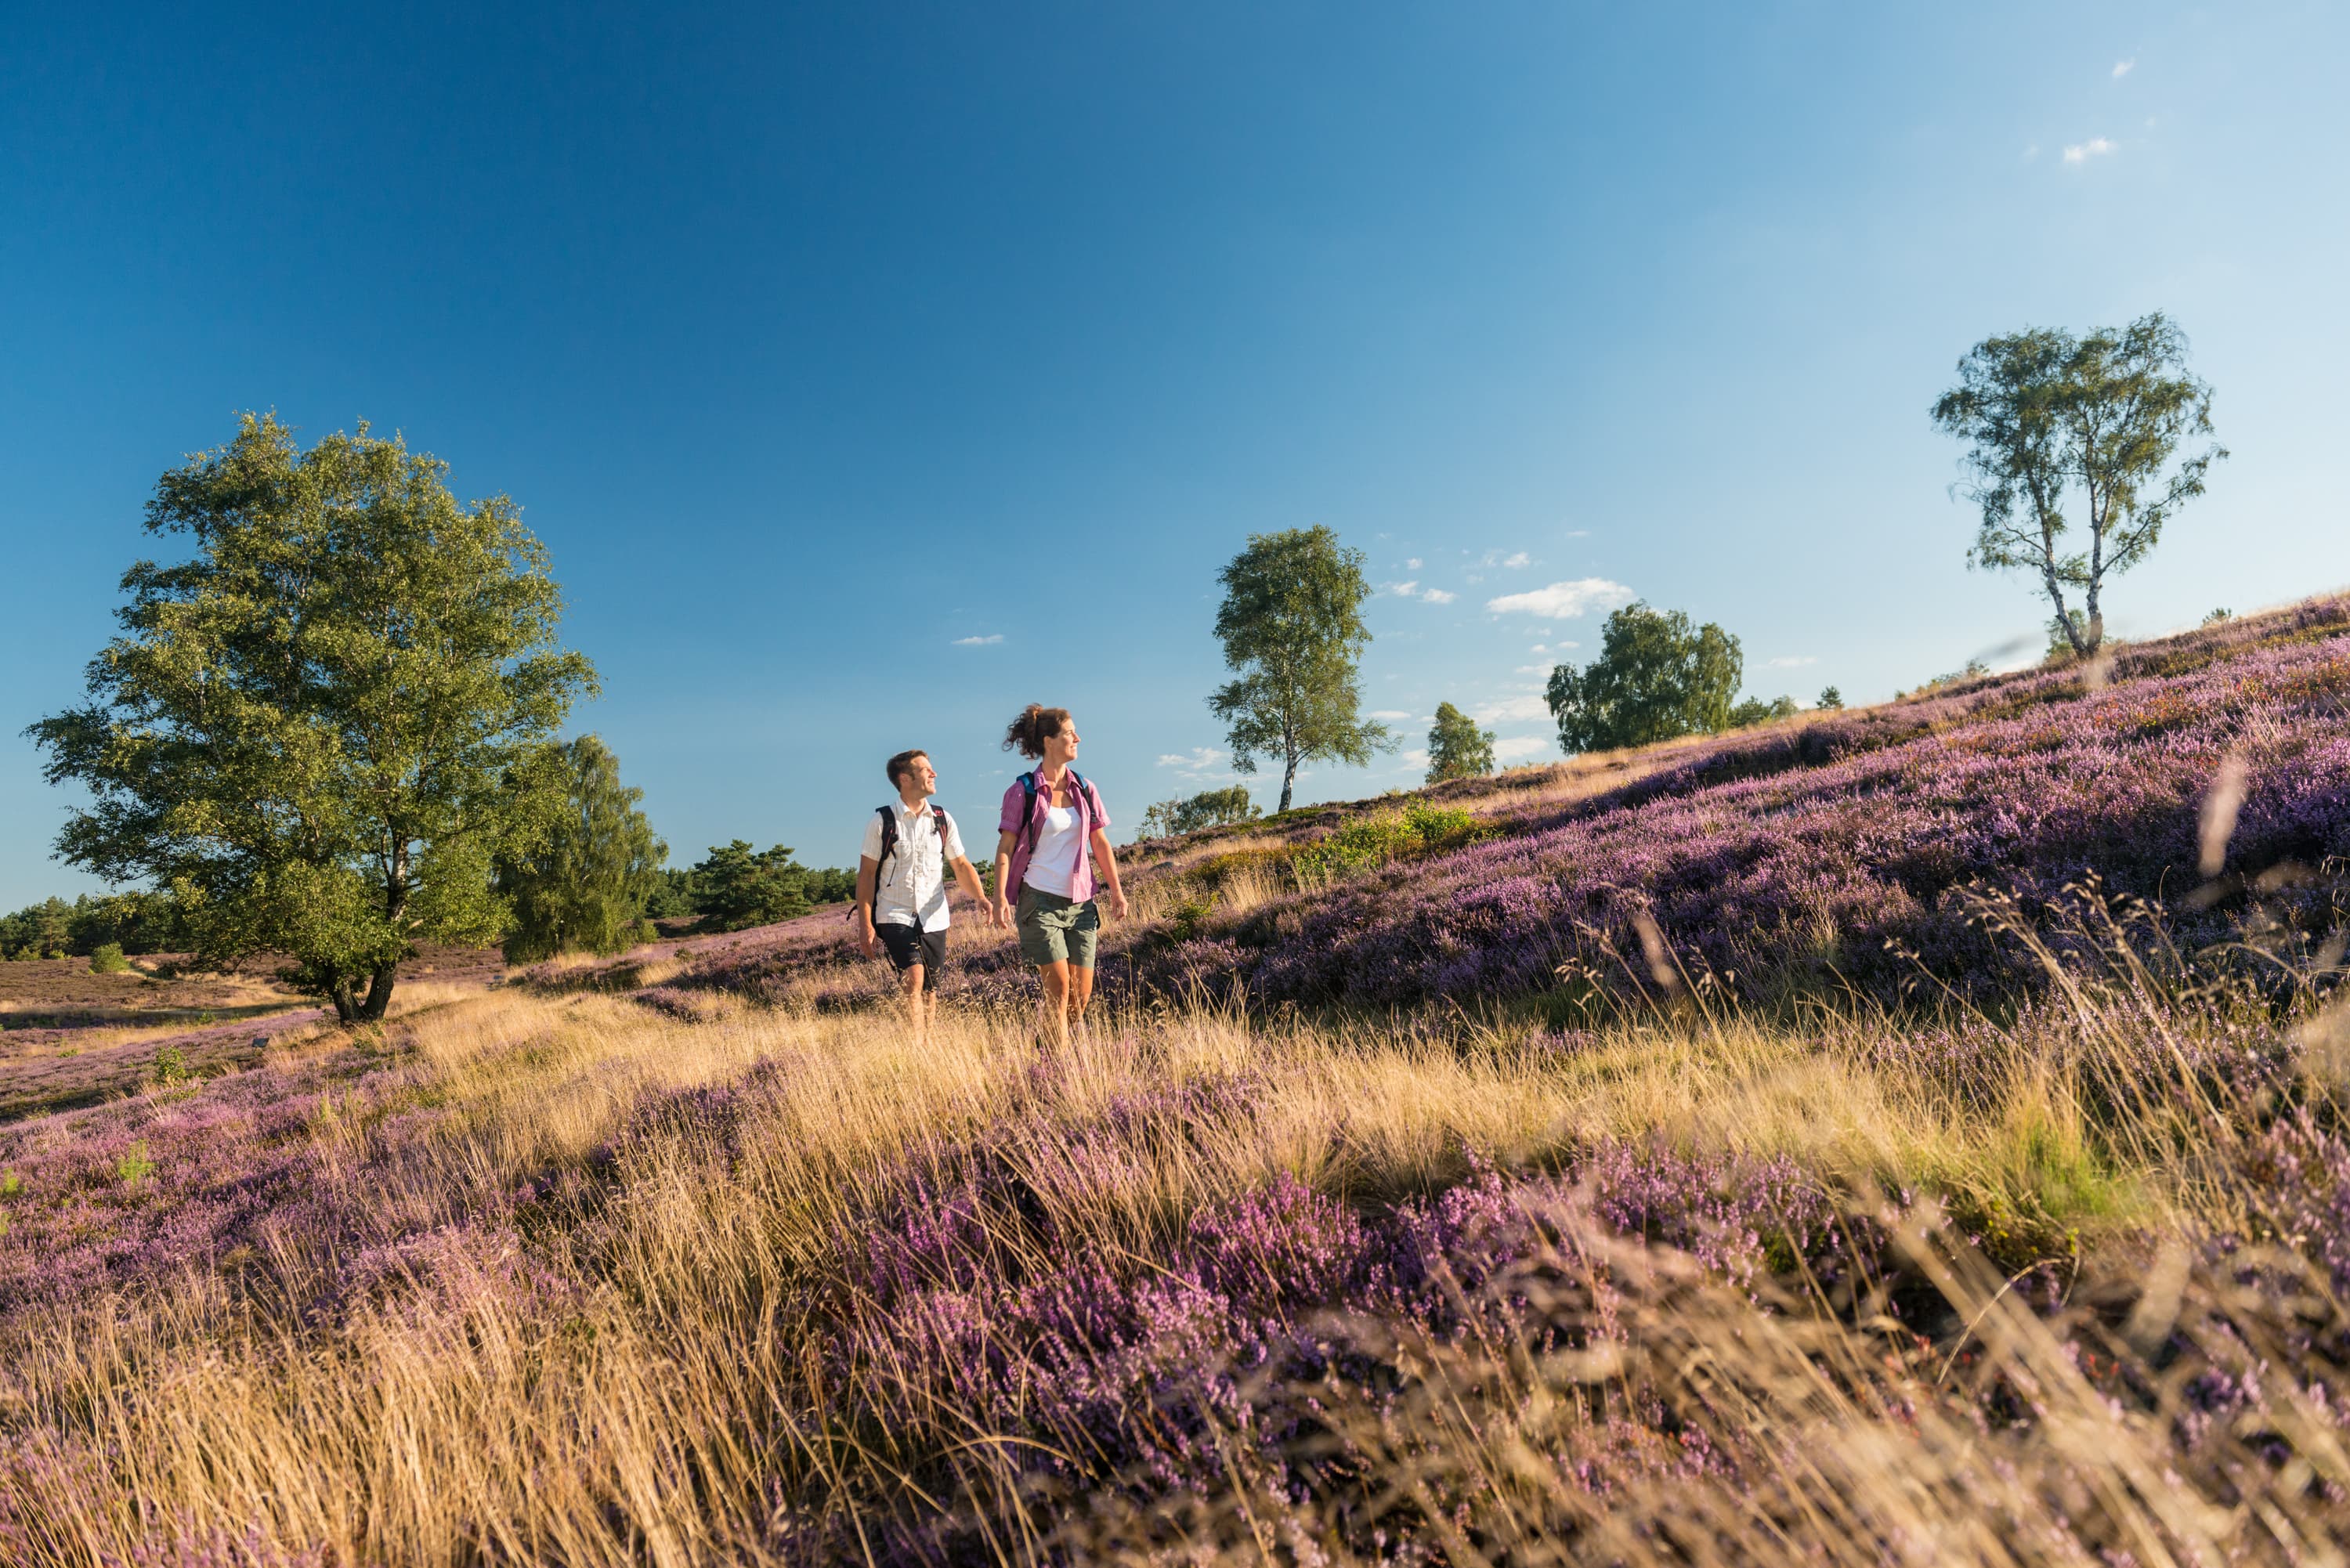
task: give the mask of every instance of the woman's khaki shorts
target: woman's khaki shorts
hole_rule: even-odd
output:
[[[1024,887],[1015,908],[1015,922],[1023,958],[1033,967],[1065,961],[1087,970],[1095,968],[1099,919],[1094,900],[1079,904],[1067,898]]]

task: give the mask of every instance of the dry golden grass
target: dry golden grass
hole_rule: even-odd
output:
[[[565,1293],[518,1291],[500,1257],[461,1247],[320,1332],[212,1273],[157,1297],[85,1303],[10,1334],[0,1386],[0,1434],[69,1430],[107,1448],[96,1471],[19,1469],[16,1507],[37,1522],[31,1563],[123,1561],[159,1530],[327,1549],[344,1563],[678,1564],[799,1560],[775,1512],[780,1487],[810,1538],[855,1545],[858,1510],[905,1494],[904,1466],[946,1444],[975,1497],[1009,1480],[994,1438],[961,1411],[864,1449],[834,1418],[858,1397],[813,1355],[817,1326],[793,1318],[806,1281],[843,1268],[838,1248],[881,1173],[948,1152],[986,1126],[1027,1128],[1016,1148],[1036,1197],[1101,1249],[1149,1257],[1197,1208],[1284,1173],[1367,1200],[1427,1190],[1461,1176],[1466,1149],[1534,1164],[1595,1138],[1648,1137],[1691,1149],[1783,1153],[1858,1189],[1909,1187],[2096,1227],[2183,1232],[2210,1199],[2158,1158],[2121,1166],[2083,1110],[2095,1062],[2022,1054],[2007,1080],[1964,1097],[1887,1062],[1861,1022],[1794,1033],[1736,1021],[1624,1023],[1565,1058],[1500,1033],[1422,1041],[1375,1026],[1268,1025],[1212,1009],[1097,1023],[1043,1075],[1026,1018],[948,1013],[916,1053],[889,1012],[818,1018],[733,1003],[686,1024],[608,994],[432,993],[405,988],[392,1073],[446,1112],[426,1147],[390,1165],[355,1093],[320,1095],[310,1129],[331,1170],[367,1173],[385,1212],[455,1225],[486,1198],[606,1146],[652,1091],[764,1075],[774,1091],[730,1167],[681,1129],[638,1147],[593,1239],[549,1231],[529,1244]],[[1453,1561],[1875,1561],[1889,1532],[1933,1561],[2003,1562],[2045,1505],[2035,1466],[2071,1469],[2147,1542],[2216,1549],[2219,1524],[2161,1486],[2164,1433],[2122,1420],[1998,1282],[1918,1241],[1914,1248],[1984,1337],[2047,1391],[2044,1431],[2024,1449],[1989,1449],[1931,1406],[1905,1427],[1853,1391],[1881,1383],[1869,1338],[1794,1311],[1777,1317],[1668,1258],[1559,1258],[1565,1280],[1607,1260],[1646,1285],[1624,1304],[1648,1357],[1701,1369],[1708,1397],[1783,1454],[1789,1517],[1694,1480],[1676,1494],[1636,1490],[1601,1517],[1542,1459],[1596,1438],[1566,1414],[1611,1371],[1565,1354],[1430,1343],[1403,1347],[1427,1370],[1400,1425],[1343,1410],[1332,1417],[1403,1488],[1503,1499],[1478,1546],[1434,1527]],[[1239,1488],[1165,1516],[1070,1514],[1056,1521],[1003,1493],[1002,1561],[1043,1561],[1049,1530],[1078,1529],[1057,1551],[1131,1560],[1277,1561]],[[1055,1130],[1088,1123],[1117,1097],[1244,1071],[1263,1085],[1243,1117],[1123,1147],[1110,1164],[1062,1160]],[[286,1278],[334,1267],[286,1237]]]

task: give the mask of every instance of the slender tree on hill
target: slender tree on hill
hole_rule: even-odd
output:
[[[2035,577],[2052,605],[2052,643],[2085,656],[2102,645],[2105,580],[2141,563],[2158,544],[2164,524],[2184,504],[2203,493],[2210,465],[2229,454],[2217,442],[2171,466],[2182,440],[2210,433],[2211,388],[2186,370],[2186,337],[2158,311],[2118,329],[2099,329],[2081,337],[2045,327],[1983,340],[1959,365],[1960,382],[1936,400],[1930,414],[1938,427],[1969,443],[1960,489],[1981,508],[1981,529],[1968,558],[1970,567],[2024,570]]]
[[[1253,536],[1219,576],[1226,591],[1214,627],[1229,667],[1240,675],[1208,699],[1212,711],[1229,723],[1228,742],[1237,771],[1254,773],[1260,757],[1281,763],[1284,778],[1276,811],[1289,810],[1299,763],[1314,759],[1367,764],[1373,753],[1396,744],[1384,723],[1359,718],[1359,656],[1371,636],[1359,612],[1369,593],[1360,551],[1341,545],[1331,528],[1321,526]]]
[[[1425,782],[1431,784],[1452,779],[1492,774],[1494,764],[1494,732],[1480,730],[1472,720],[1449,701],[1440,702],[1428,738],[1430,758]]]
[[[244,416],[233,441],[162,475],[147,514],[150,533],[187,535],[194,553],[180,564],[135,563],[123,578],[122,632],[88,668],[89,704],[34,724],[52,783],[81,782],[95,797],[59,834],[59,855],[116,883],[141,882],[173,892],[199,960],[216,963],[266,951],[292,955],[296,982],[328,998],[345,1023],[383,1017],[400,963],[421,941],[484,943],[501,936],[505,912],[491,884],[494,861],[538,837],[562,793],[552,733],[595,676],[586,659],[554,646],[561,599],[541,547],[504,495],[461,506],[445,488],[445,465],[394,440],[336,433],[305,452],[275,416]]]

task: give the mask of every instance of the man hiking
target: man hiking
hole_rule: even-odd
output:
[[[868,821],[859,862],[854,911],[864,955],[874,956],[878,940],[900,975],[908,1001],[914,1044],[924,1042],[946,959],[946,931],[951,921],[944,877],[950,868],[967,897],[994,914],[950,814],[929,803],[936,788],[936,774],[925,752],[910,749],[889,757],[885,768],[899,799],[879,807]]]

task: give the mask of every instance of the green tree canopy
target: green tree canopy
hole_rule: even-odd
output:
[[[52,783],[81,782],[95,798],[58,836],[61,857],[113,881],[172,889],[201,962],[272,951],[292,955],[296,981],[329,998],[344,1022],[382,1017],[398,966],[419,941],[484,943],[502,934],[505,909],[492,889],[492,862],[537,837],[561,792],[549,737],[594,676],[587,659],[553,644],[562,601],[542,550],[504,495],[461,506],[445,488],[445,465],[393,440],[335,433],[305,452],[276,416],[245,416],[233,441],[162,475],[146,514],[150,533],[187,535],[194,553],[180,564],[134,563],[123,578],[122,631],[88,668],[89,704],[34,724]]]
[[[1253,803],[1246,785],[1235,784],[1225,788],[1203,791],[1187,798],[1156,803],[1144,813],[1137,836],[1145,839],[1179,836],[1211,826],[1255,820],[1263,814]]]
[[[1730,725],[1732,701],[1743,678],[1741,642],[1714,623],[1695,628],[1683,611],[1658,611],[1638,601],[1611,614],[1604,628],[1602,655],[1581,672],[1564,663],[1554,668],[1547,684],[1547,703],[1558,725],[1562,747],[1569,753],[1642,745],[1689,734],[1719,732]]]
[[[1430,760],[1425,782],[1432,784],[1445,780],[1492,774],[1494,764],[1492,731],[1481,731],[1471,719],[1447,701],[1439,704],[1428,739]]]
[[[1824,711],[1841,711],[1845,705],[1839,689],[1833,684],[1824,688],[1818,697],[1817,707]]]
[[[1281,762],[1284,774],[1277,810],[1289,809],[1298,765],[1311,759],[1362,763],[1395,743],[1384,724],[1359,718],[1359,654],[1371,639],[1359,609],[1369,595],[1361,552],[1341,545],[1331,528],[1318,526],[1250,536],[1247,545],[1219,574],[1225,591],[1215,625],[1228,667],[1241,674],[1208,699],[1212,711],[1229,723],[1228,741],[1238,771],[1253,774],[1260,757]]]
[[[2101,646],[2104,581],[2144,561],[2173,513],[2204,491],[2208,469],[2228,452],[2216,442],[2171,467],[2183,439],[2210,433],[2210,387],[2186,371],[2186,337],[2158,311],[2118,329],[2099,329],[2081,337],[2045,327],[1983,340],[1959,365],[1960,383],[1937,400],[1930,415],[1939,428],[1968,443],[1961,488],[1980,508],[1981,524],[1968,562],[1974,568],[2026,570],[2052,604],[2052,643],[2085,656]],[[2077,608],[2067,603],[2070,589],[2083,597]]]
[[[812,906],[806,895],[806,871],[793,860],[794,850],[782,845],[755,852],[749,841],[734,839],[726,846],[712,846],[707,858],[692,867],[698,909],[708,929],[728,931],[773,923],[807,913]]]
[[[564,804],[536,844],[498,861],[495,887],[511,904],[511,924],[503,947],[508,962],[535,962],[567,950],[612,954],[627,947],[656,887],[656,875],[668,852],[639,807],[643,791],[620,785],[618,760],[596,735],[575,738],[560,753]]]
[[[1793,717],[1801,710],[1792,696],[1783,695],[1768,701],[1758,698],[1749,698],[1737,702],[1730,711],[1725,727],[1731,729],[1743,729],[1772,721]]]

